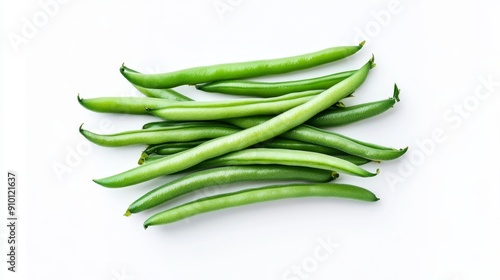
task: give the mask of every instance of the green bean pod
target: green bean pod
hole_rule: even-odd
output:
[[[354,91],[364,82],[373,66],[373,57],[369,61],[358,70],[354,74],[328,89],[319,94],[307,102],[291,109],[263,123],[230,135],[211,140],[186,151],[146,164],[131,169],[108,177],[93,180],[98,184],[109,187],[120,187],[132,185],[147,181],[162,176],[178,172],[184,170],[209,159],[235,151],[240,150],[275,137],[305,122],[313,116],[336,103]]]
[[[148,97],[159,98],[166,99],[174,101],[191,101],[192,99],[172,89],[166,88],[154,89],[150,88],[142,87],[132,84],[138,91]],[[130,71],[141,74],[140,72],[131,69],[127,69]]]
[[[201,163],[198,167],[212,167],[234,165],[274,164],[307,167],[334,171],[340,173],[363,177],[370,177],[374,176],[378,173],[372,173],[367,171],[355,164],[343,159],[337,157],[314,152],[295,150],[282,149],[260,148],[249,148],[226,154],[216,158],[211,159]]]
[[[308,101],[321,92],[316,90],[312,91],[293,93],[288,95],[265,99],[245,99],[235,100],[213,101],[195,101],[177,102],[163,106],[161,108],[149,110],[151,114],[166,120],[175,121],[190,121],[215,120],[260,115],[275,115],[281,113]]]
[[[215,186],[227,185],[232,183],[250,181],[279,180],[298,180],[312,182],[328,182],[334,179],[339,174],[332,174],[330,171],[308,168],[287,166],[263,165],[261,166],[229,166],[203,170],[182,177],[162,185],[150,191],[132,203],[126,211],[125,216],[143,211],[157,206],[163,203],[188,193],[204,188]]]
[[[400,90],[395,83],[393,97],[383,100],[355,105],[342,108],[343,107],[331,108],[327,109],[321,112],[305,123],[317,127],[330,127],[346,125],[352,123],[366,119],[380,114],[393,107],[395,103],[399,101],[399,94]]]
[[[317,183],[315,184],[300,184],[278,185],[250,189],[207,197],[190,202],[158,213],[147,219],[144,223],[144,228],[155,225],[167,224],[187,218],[195,215],[227,208],[263,202],[282,199],[308,197],[333,197],[351,199],[363,201],[374,202],[379,200],[374,193],[366,189],[352,185],[340,184]]]
[[[273,97],[295,92],[314,90],[324,90],[343,80],[353,74],[356,71],[347,71],[314,78],[290,81],[270,82],[262,82],[243,80],[231,80],[219,81],[196,85],[197,89],[208,92],[214,92],[235,95],[239,95],[261,97]]]
[[[161,108],[169,104],[175,103],[174,101],[163,99],[158,98],[140,97],[102,97],[85,99],[78,97],[78,101],[81,105],[87,109],[97,112],[106,113],[115,113],[138,114],[142,114],[146,115],[149,114],[147,109],[157,108]]]
[[[236,157],[229,154],[223,155],[218,157],[214,159],[208,160],[197,165],[193,167],[186,169],[186,171],[197,170],[204,168],[209,168],[225,166],[236,166],[254,164],[259,164],[255,157],[250,150],[261,149],[267,149],[282,152],[288,149],[262,148],[248,148],[240,151],[243,151]],[[334,157],[351,163],[357,165],[363,165],[372,161],[361,157],[345,154],[339,154],[337,155],[333,155]],[[139,159],[138,164],[144,164],[159,160],[172,155],[173,154],[148,154],[142,153],[140,161]],[[273,164],[280,164],[277,159],[276,160],[272,160]],[[307,152],[318,153],[314,151],[305,151]],[[324,155],[331,156],[328,154],[322,154]],[[317,168],[312,166],[311,166],[311,168]],[[301,150],[295,150],[298,151],[303,151]]]
[[[308,151],[338,156],[347,154],[339,150],[327,147],[295,140],[277,138],[254,145],[257,148],[273,148]],[[193,141],[191,142],[165,143],[149,145],[142,153],[140,158],[137,164],[142,164],[146,161],[148,156],[152,154],[163,155],[169,155],[184,151],[199,145],[205,141]],[[360,163],[360,160],[356,161]]]
[[[148,156],[152,154],[165,155],[169,155],[181,152],[194,147],[204,142],[202,139],[197,141],[179,142],[171,142],[156,144],[151,144],[142,152],[138,162],[139,165],[143,164]]]
[[[240,129],[227,126],[209,127],[204,126],[200,127],[193,126],[191,127],[170,127],[142,130],[128,131],[114,134],[104,135],[91,132],[80,127],[80,133],[86,138],[93,143],[102,146],[111,147],[115,147],[139,144],[156,144],[168,142],[174,142],[191,141],[203,139],[210,139],[230,135],[239,131]]]
[[[290,57],[252,61],[222,64],[189,68],[171,72],[155,74],[143,74],[122,65],[120,71],[125,78],[130,82],[135,85],[147,88],[171,88],[182,85],[193,85],[222,80],[250,78],[259,76],[279,74],[310,68],[341,59],[349,56],[355,53],[361,49],[364,43],[364,41],[357,46],[346,46],[330,48],[315,52]]]

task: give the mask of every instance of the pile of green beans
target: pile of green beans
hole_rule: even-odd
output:
[[[92,143],[105,147],[143,146],[138,165],[126,171],[93,181],[107,188],[122,188],[162,177],[164,183],[146,193],[128,206],[125,216],[162,207],[160,211],[145,220],[143,227],[165,224],[203,213],[232,207],[281,199],[304,197],[332,197],[374,202],[380,199],[367,189],[347,184],[330,183],[342,174],[361,177],[372,177],[379,173],[378,169],[371,171],[360,166],[376,161],[394,160],[404,155],[408,148],[397,149],[356,139],[333,132],[331,128],[358,122],[385,112],[399,102],[399,89],[395,84],[392,96],[386,99],[346,107],[343,101],[362,85],[375,65],[373,57],[357,70],[351,70],[298,80],[283,80],[276,82],[261,82],[248,79],[261,76],[280,75],[293,71],[307,69],[348,57],[358,52],[363,46],[363,42],[356,46],[341,46],[290,57],[203,66],[156,74],[144,74],[122,65],[119,72],[145,97],[116,97],[78,98],[78,102],[85,108],[96,112],[141,115],[156,119],[145,124],[140,128],[106,135],[94,133],[80,126],[79,132]],[[209,187],[233,184],[246,181],[262,182],[273,181],[289,181],[281,185],[272,185],[209,196],[182,204],[172,205],[178,197],[193,195],[196,191]],[[194,91],[250,96],[246,98],[217,101],[195,101],[172,88],[189,84]],[[174,180],[170,179],[170,174],[180,175]]]

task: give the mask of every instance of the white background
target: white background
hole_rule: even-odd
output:
[[[6,188],[7,169],[18,172],[19,192],[18,272],[14,275],[5,268],[7,228],[0,226],[1,279],[95,279],[99,280],[190,279],[405,279],[449,280],[500,279],[500,196],[497,161],[499,156],[500,52],[498,6],[492,1],[264,1],[258,0],[150,1],[60,1],[47,12],[42,6],[49,0],[35,1],[2,1],[0,46],[1,140],[1,187]],[[384,115],[335,130],[353,137],[393,147],[410,146],[409,152],[400,160],[367,165],[370,170],[380,167],[382,173],[367,180],[344,175],[339,181],[363,186],[375,192],[382,199],[374,204],[328,199],[306,199],[273,202],[206,214],[163,227],[142,228],[142,223],[153,211],[126,218],[122,216],[129,203],[148,190],[164,182],[163,178],[125,189],[109,190],[90,181],[134,167],[142,147],[104,148],[89,144],[77,131],[80,124],[93,131],[109,133],[138,128],[151,118],[99,114],[85,110],[77,102],[77,92],[83,97],[114,96],[139,96],[117,70],[123,61],[136,70],[153,73],[200,65],[295,55],[343,44],[357,44],[363,37],[368,41],[362,51],[345,61],[270,79],[287,79],[309,77],[360,67],[374,52],[377,66],[349,104],[378,100],[391,96],[394,81],[402,88],[401,102]],[[228,98],[214,94],[200,93],[182,86],[179,91],[200,100]],[[196,193],[196,197],[251,186],[245,184]],[[325,240],[336,244],[319,259],[317,252]],[[2,225],[6,217],[6,191],[0,191]],[[431,139],[435,133],[441,134],[437,142]],[[35,30],[25,26],[36,23]]]

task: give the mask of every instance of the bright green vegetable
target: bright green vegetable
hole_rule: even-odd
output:
[[[273,97],[296,92],[312,90],[324,90],[343,80],[353,74],[356,71],[346,71],[325,76],[299,80],[275,82],[262,82],[243,80],[231,80],[219,81],[198,85],[196,85],[196,88],[207,92],[215,92],[233,95],[242,95],[260,97]]]
[[[383,100],[345,107],[328,108],[306,122],[307,124],[318,127],[327,127],[340,126],[352,123],[372,117],[382,113],[393,107],[394,104],[399,101],[399,89],[395,83],[393,97]]]
[[[221,194],[200,199],[163,211],[152,216],[145,221],[144,228],[148,228],[150,226],[170,223],[203,213],[222,209],[268,201],[291,198],[308,197],[334,197],[352,199],[372,202],[380,200],[373,193],[366,189],[351,185],[342,184],[338,184],[316,183],[318,184],[300,184],[278,185],[249,189],[236,192]]]
[[[156,109],[149,110],[149,113],[163,119],[174,121],[192,121],[215,120],[260,115],[273,115],[281,113],[306,102],[322,91],[312,91],[293,93],[283,96],[264,99],[246,99],[218,101],[194,101],[176,102],[160,107],[156,105]]]
[[[218,138],[204,143],[189,150],[155,161],[109,177],[93,180],[97,183],[109,187],[120,187],[127,186],[147,181],[160,176],[170,174],[181,171],[204,161],[233,151],[237,151],[272,138],[281,134],[303,123],[318,113],[331,106],[358,88],[365,80],[370,70],[373,66],[373,57],[354,74],[335,85],[319,94],[307,102],[291,109],[263,123],[227,136]]]
[[[86,108],[95,112],[110,113],[144,114],[148,114],[147,108],[161,108],[165,106],[174,102],[174,101],[164,99],[156,98],[134,97],[103,97],[84,99],[78,96],[78,100],[81,105]]]
[[[305,69],[331,62],[347,57],[355,53],[361,49],[364,43],[364,41],[357,46],[349,46],[335,47],[311,53],[291,57],[243,62],[231,63],[197,67],[180,70],[172,72],[156,74],[142,74],[123,65],[119,70],[125,78],[135,85],[147,88],[155,88],[159,89],[166,88],[171,88],[182,85],[194,85],[203,83],[223,80],[247,78],[267,75],[280,74]]]
[[[114,134],[104,135],[91,132],[80,127],[80,133],[91,142],[98,145],[110,147],[115,147],[139,144],[156,144],[168,142],[176,142],[191,141],[203,139],[210,139],[233,134],[242,130],[226,125],[222,125],[210,127],[193,125],[189,126],[155,128],[153,129],[128,131]]]
[[[334,179],[332,172],[324,170],[300,167],[267,165],[259,166],[229,166],[203,170],[182,177],[162,185],[150,191],[135,201],[129,206],[125,215],[128,216],[133,213],[137,213],[157,206],[165,202],[193,191],[208,187],[225,185],[237,182],[252,181],[277,180],[297,180],[313,182],[328,182]]]

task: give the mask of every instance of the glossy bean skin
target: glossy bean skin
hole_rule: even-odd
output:
[[[373,57],[355,73],[337,84],[319,94],[307,102],[291,109],[263,123],[230,135],[211,140],[204,143],[189,150],[143,165],[128,170],[111,176],[99,179],[93,181],[105,187],[120,187],[133,185],[153,179],[161,176],[178,172],[184,170],[209,159],[234,151],[240,150],[275,137],[303,123],[313,116],[336,103],[343,98],[347,96],[363,84],[373,66]]]
[[[347,154],[339,150],[314,144],[293,140],[287,139],[275,138],[275,139],[254,145],[255,148],[273,148],[308,151],[338,156]],[[160,156],[165,155],[170,155],[190,149],[203,143],[205,141],[200,141],[185,142],[171,143],[166,143],[150,145],[143,151],[137,164],[143,164],[147,160],[152,161],[146,158],[150,155],[155,154]]]
[[[138,161],[139,165],[143,164],[148,156],[152,154],[165,155],[169,155],[181,152],[192,148],[206,141],[201,140],[196,141],[180,142],[173,142],[154,144],[149,145],[142,153]]]
[[[89,110],[97,112],[106,113],[117,113],[136,114],[140,114],[144,115],[149,114],[147,108],[161,108],[165,106],[174,102],[174,101],[164,99],[156,98],[130,97],[102,97],[85,99],[78,97],[78,102],[84,107]]]
[[[162,88],[156,89],[143,87],[132,84],[138,91],[148,97],[159,98],[166,99],[174,101],[191,101],[192,99],[172,89],[166,88]],[[142,74],[140,72],[130,69],[127,70],[140,74]]]
[[[351,199],[363,201],[374,202],[379,200],[374,193],[366,189],[352,185],[340,184],[316,183],[318,184],[300,184],[278,185],[249,189],[236,192],[221,194],[200,199],[163,211],[152,216],[144,222],[144,228],[155,225],[167,224],[187,218],[195,215],[227,208],[263,202],[282,199],[308,197],[333,197]]]
[[[327,170],[338,173],[342,173],[362,177],[370,177],[374,176],[379,172],[373,173],[368,171],[349,161],[348,158],[343,159],[339,157],[313,152],[297,150],[262,148],[247,148],[220,156],[203,162],[198,165],[194,166],[195,170],[202,168],[210,168],[224,166],[255,165],[269,164],[276,165],[282,165],[304,167]],[[145,164],[142,166],[147,166],[167,157],[171,159],[172,155],[167,156],[149,156],[145,158]],[[357,157],[350,157],[353,159],[357,160]],[[370,161],[362,159],[365,163]]]
[[[281,74],[313,67],[338,60],[349,56],[355,53],[361,49],[364,41],[357,46],[346,46],[330,48],[315,52],[290,57],[252,61],[221,64],[189,68],[171,72],[155,74],[143,74],[122,65],[120,71],[125,78],[130,82],[135,85],[147,88],[171,88],[182,85],[193,85],[222,80],[248,78],[267,75]]]
[[[233,80],[219,81],[198,85],[196,85],[196,88],[207,92],[214,92],[232,95],[237,95],[261,97],[274,97],[295,92],[314,90],[324,90],[330,87],[348,77],[354,73],[354,71],[346,71],[325,76],[317,77],[306,79],[290,81],[272,82],[262,82],[243,80]]]
[[[399,94],[400,90],[395,83],[393,97],[383,100],[355,105],[343,108],[341,107],[333,108],[324,110],[305,123],[317,127],[332,127],[345,125],[360,121],[380,114],[393,107],[395,103],[399,101]]]
[[[258,161],[255,161],[255,157],[249,153],[246,152],[247,149],[256,149],[254,148],[248,148],[241,151],[246,151],[241,153],[236,157],[229,154],[220,156],[214,159],[208,160],[183,171],[199,170],[203,168],[211,168],[225,166],[237,166],[253,164],[258,164]],[[358,166],[366,164],[373,161],[364,158],[347,154],[334,155],[334,157],[342,160],[347,161]],[[143,154],[140,159],[138,163],[141,164],[149,163],[156,160],[162,159],[173,154],[160,155],[162,154]],[[276,160],[270,161],[274,164],[281,164]],[[323,155],[329,155],[328,153]]]
[[[149,113],[163,119],[174,121],[191,121],[218,120],[231,118],[244,117],[259,115],[274,115],[279,114],[304,103],[308,101],[321,92],[316,90],[289,94],[285,97],[281,96],[273,98],[263,99],[246,99],[218,101],[197,101],[177,102],[166,105],[156,109],[149,110]]]
[[[401,149],[396,149],[366,142],[347,137],[337,133],[303,124],[281,134],[280,137],[328,147],[353,155],[376,161],[385,160],[390,160],[395,159],[403,155],[407,150],[407,148]],[[252,118],[242,118],[227,120],[227,122],[243,128],[249,128],[264,122],[269,118],[265,117],[254,117]]]
[[[129,206],[125,215],[128,216],[133,213],[137,213],[157,206],[175,198],[200,189],[215,186],[227,185],[232,183],[250,181],[279,180],[297,180],[311,182],[328,182],[334,179],[331,172],[323,170],[299,167],[271,165],[264,165],[260,166],[229,166],[203,170],[185,176],[162,185],[150,191],[136,200]]]
[[[168,127],[143,130],[128,131],[114,134],[103,135],[91,132],[80,127],[80,133],[87,139],[93,143],[101,146],[112,147],[116,147],[140,144],[156,144],[168,142],[174,142],[191,141],[203,139],[210,139],[230,135],[242,130],[228,126],[208,127],[204,126],[200,127],[191,126],[193,127]]]

